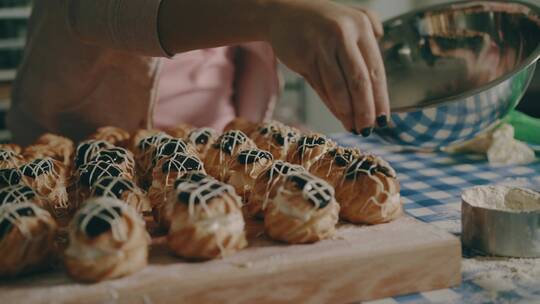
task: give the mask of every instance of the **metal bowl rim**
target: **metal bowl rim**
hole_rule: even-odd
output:
[[[536,61],[540,59],[540,40],[535,50],[520,64],[513,68],[510,72],[474,89],[463,92],[463,93],[446,97],[432,100],[421,105],[409,106],[391,109],[394,112],[399,112],[404,113],[417,111],[440,106],[450,103],[461,101],[474,96],[480,93],[491,89],[512,78],[517,74],[530,67],[535,65]],[[488,1],[484,0],[477,0],[473,1],[467,0],[462,0],[458,1],[450,2],[423,7],[412,11],[389,19],[383,22],[384,27],[385,26],[397,21],[396,20],[406,19],[412,16],[420,13],[424,13],[429,11],[438,10],[455,5],[464,4],[471,4],[475,2],[498,2],[508,4],[518,4],[528,7],[540,17],[540,7],[532,4],[517,0],[504,1],[502,0],[492,0]],[[531,79],[528,80],[529,84]]]

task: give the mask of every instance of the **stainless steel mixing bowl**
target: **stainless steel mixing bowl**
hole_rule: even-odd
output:
[[[385,35],[380,43],[387,71],[392,113],[389,128],[375,131],[385,140],[418,149],[432,150],[444,148],[452,144],[467,141],[498,123],[517,105],[532,79],[537,61],[540,57],[540,8],[531,4],[514,1],[463,1],[429,7],[394,18],[384,23]]]

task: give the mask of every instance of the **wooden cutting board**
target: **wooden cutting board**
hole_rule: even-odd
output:
[[[459,284],[461,279],[461,246],[457,238],[439,229],[408,217],[403,217],[393,223],[362,227],[345,224],[340,226],[337,235],[334,239],[308,245],[288,245],[272,242],[262,235],[261,223],[248,222],[250,247],[226,259],[204,262],[187,262],[169,255],[162,239],[156,239],[151,250],[150,265],[142,271],[126,278],[89,285],[74,283],[60,271],[46,274],[38,274],[7,282],[0,282],[0,303],[154,303],[344,303],[450,287]]]

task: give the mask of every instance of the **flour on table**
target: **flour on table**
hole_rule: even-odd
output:
[[[500,185],[498,186],[481,186],[475,187],[465,190],[462,195],[462,199],[473,206],[510,212],[527,212],[540,211],[540,193],[524,188],[505,186]]]

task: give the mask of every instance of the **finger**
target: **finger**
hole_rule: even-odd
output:
[[[378,14],[371,10],[361,7],[354,5],[352,7],[361,12],[367,16],[371,24],[374,33],[377,38],[381,38],[384,34],[384,29],[381,21],[378,15]]]
[[[338,53],[338,60],[343,74],[347,81],[348,88],[352,98],[352,107],[355,128],[363,135],[367,137],[370,133],[375,121],[375,109],[374,100],[371,83],[368,70],[361,53],[355,43],[351,42],[347,42],[344,47]]]
[[[366,34],[368,35],[361,35],[358,43],[358,47],[366,64],[370,81],[371,83],[373,98],[375,106],[375,113],[377,117],[378,125],[385,128],[390,111],[389,100],[385,68],[381,53],[374,35]]]
[[[329,54],[319,59],[317,64],[320,76],[330,104],[332,104],[329,107],[333,113],[342,123],[345,129],[351,131],[356,131],[352,113],[351,98],[348,91],[348,87],[346,82],[337,63],[336,57]]]

